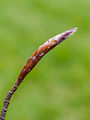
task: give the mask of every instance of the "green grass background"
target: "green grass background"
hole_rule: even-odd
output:
[[[42,44],[47,40],[57,34],[74,27],[79,27],[78,31],[71,37],[67,40],[62,43],[46,55],[38,64],[33,70],[25,79],[17,91],[13,96],[7,113],[6,120],[90,120],[90,0],[62,0],[64,1],[58,0],[0,0],[0,112],[3,106],[3,100],[7,93],[12,87],[16,81],[19,74],[25,63],[35,50]]]

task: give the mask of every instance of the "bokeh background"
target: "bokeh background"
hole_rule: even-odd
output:
[[[62,43],[46,55],[38,64],[33,70],[25,79],[17,91],[13,96],[7,113],[6,120],[90,120],[90,0],[62,0],[64,1],[58,0],[0,0],[0,112],[3,106],[3,100],[7,93],[12,87],[16,81],[19,74],[25,63],[35,50],[42,44],[47,40],[57,34],[74,27],[79,27],[78,31],[71,37],[67,40]]]

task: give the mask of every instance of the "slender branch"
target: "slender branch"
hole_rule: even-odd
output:
[[[71,29],[67,31],[57,35],[56,36],[52,38],[47,41],[36,50],[29,59],[23,68],[19,76],[17,81],[11,90],[8,92],[6,98],[5,96],[3,108],[1,112],[0,120],[5,120],[5,116],[10,102],[10,100],[12,96],[19,86],[22,81],[23,81],[26,76],[34,67],[40,60],[44,55],[56,46],[63,41],[73,34],[75,31],[76,33],[76,29],[78,28],[75,28]]]

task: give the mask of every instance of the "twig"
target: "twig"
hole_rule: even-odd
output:
[[[23,81],[25,77],[34,67],[47,52],[48,52],[60,43],[66,39],[70,36],[75,32],[77,28],[72,28],[74,29],[71,29],[67,31],[57,35],[56,36],[52,38],[47,41],[36,50],[29,59],[23,68],[19,76],[17,81],[13,87],[8,93],[4,100],[4,104],[3,108],[1,112],[0,120],[5,120],[5,116],[10,102],[10,100],[12,96],[19,86],[22,81]]]

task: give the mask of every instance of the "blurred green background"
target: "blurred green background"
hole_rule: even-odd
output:
[[[35,50],[48,39],[66,30],[70,29],[74,27],[78,27],[79,28],[77,32],[67,40],[62,43],[46,55],[38,64],[33,70],[25,79],[17,91],[13,96],[7,113],[6,120],[90,120],[90,0],[62,0],[64,1],[58,0],[0,0],[0,112],[3,106],[3,100],[7,93],[12,87],[16,81],[19,74],[25,63]]]

